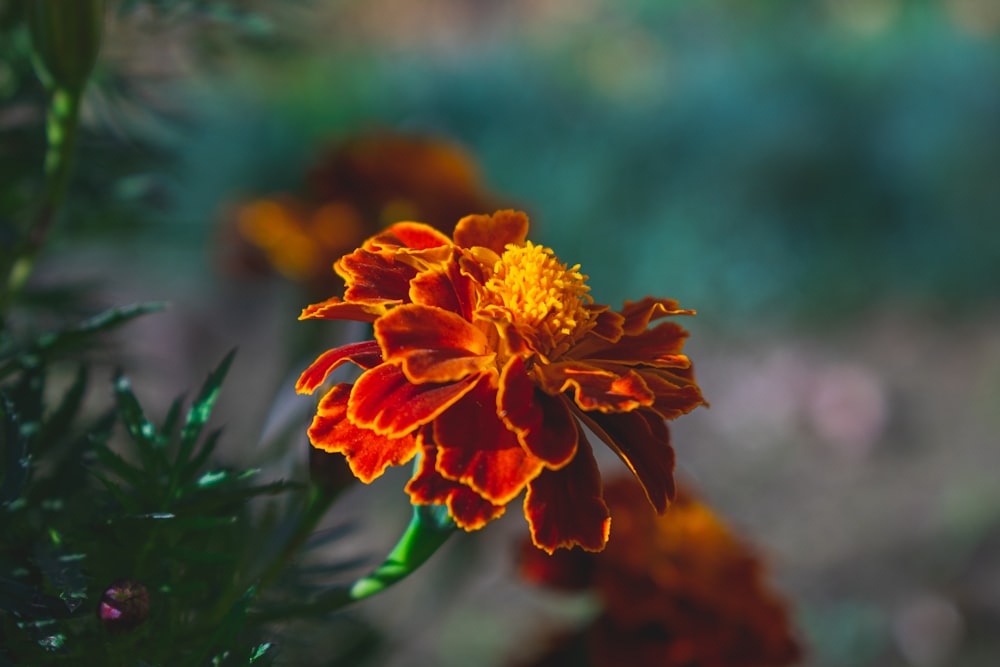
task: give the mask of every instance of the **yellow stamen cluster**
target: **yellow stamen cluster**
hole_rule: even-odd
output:
[[[550,358],[558,356],[590,328],[591,313],[584,307],[592,302],[586,282],[587,276],[579,272],[579,264],[569,268],[555,257],[552,250],[528,241],[524,246],[508,244],[485,287],[491,296],[489,300],[507,310],[520,331],[533,339],[538,351]]]

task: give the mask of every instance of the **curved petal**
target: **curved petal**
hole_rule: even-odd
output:
[[[440,415],[434,423],[434,439],[438,446],[437,469],[445,477],[468,486],[494,504],[505,505],[522,492],[528,482],[539,474],[544,466],[542,461],[524,450],[515,434],[509,430],[497,414],[497,391],[494,377],[483,375],[472,390],[455,403],[453,407]]]
[[[488,340],[483,332],[457,314],[435,307],[416,304],[407,304],[396,308],[374,323],[375,336],[382,348],[387,362],[399,362],[406,377],[413,383],[440,382],[453,382],[480,370],[494,359]]]
[[[475,375],[455,383],[436,383],[414,384],[409,382],[399,367],[393,364],[383,364],[363,373],[353,387],[348,406],[348,417],[359,427],[372,429],[378,435],[400,436],[413,432],[416,428],[433,420],[470,390],[478,379]]]
[[[557,469],[567,464],[577,452],[577,425],[562,397],[548,395],[536,387],[529,376],[522,358],[514,357],[508,361],[501,374],[497,401],[501,416],[508,428],[515,432],[522,446],[530,453],[544,461],[547,467]]]
[[[298,319],[303,320],[312,319],[345,320],[372,322],[389,310],[381,304],[346,303],[338,297],[334,297],[323,302],[311,305],[303,309]]]
[[[679,308],[679,304],[676,300],[664,298],[656,298],[648,296],[636,302],[626,301],[620,314],[626,319],[623,325],[625,333],[629,335],[635,335],[645,330],[651,321],[673,315],[694,315],[696,311]]]
[[[410,282],[409,297],[412,302],[428,306],[434,306],[457,314],[471,322],[477,299],[476,285],[467,272],[462,270],[460,261],[448,261],[442,268],[430,269],[418,275]]]
[[[664,322],[651,329],[647,329],[635,335],[626,335],[613,344],[608,344],[581,356],[574,354],[574,358],[583,358],[589,361],[615,361],[630,365],[643,365],[684,368],[690,365],[688,358],[680,353],[689,334],[684,328],[673,322]]]
[[[547,393],[555,395],[572,390],[575,403],[582,409],[587,411],[614,412],[628,412],[644,406],[651,406],[655,397],[638,373],[627,368],[623,375],[589,364],[572,361],[537,366],[539,382]]]
[[[344,454],[353,473],[361,481],[367,484],[383,474],[388,465],[403,465],[415,456],[419,448],[414,437],[408,435],[398,438],[380,436],[369,430],[357,427],[346,418],[347,406],[351,388],[350,384],[338,384],[329,391],[319,403],[316,415],[307,433],[314,447],[328,452]]]
[[[558,548],[569,548],[577,545],[588,551],[602,551],[608,541],[611,520],[609,510],[603,499],[599,469],[590,446],[581,433],[579,452],[568,465],[557,471],[546,470],[529,484],[524,503],[524,511],[530,527],[533,543],[539,548],[551,554]]]
[[[690,412],[700,405],[707,405],[698,386],[691,381],[684,381],[677,383],[670,381],[666,373],[646,370],[638,371],[647,384],[654,393],[655,397],[652,409],[666,419],[673,419],[683,414]]]
[[[523,212],[511,210],[500,210],[491,215],[476,214],[464,217],[457,224],[453,235],[456,245],[465,248],[482,247],[489,248],[501,256],[507,244],[523,244],[526,238],[529,224],[527,216]]]
[[[359,249],[343,257],[335,263],[336,272],[344,278],[346,285],[344,299],[349,302],[358,302],[368,304],[387,304],[404,303],[409,301],[409,283],[417,273],[417,269],[403,262],[397,261],[392,255],[376,253],[363,249]]]
[[[296,392],[310,394],[317,388],[322,385],[333,371],[344,363],[350,361],[365,369],[370,369],[382,362],[382,355],[380,347],[376,341],[365,341],[329,350],[316,359],[301,375],[296,384]]]
[[[407,248],[419,250],[433,248],[445,245],[451,245],[451,240],[435,228],[421,222],[397,222],[365,242],[364,247],[370,250],[394,250],[398,248]]]
[[[670,434],[663,419],[650,410],[641,409],[627,413],[587,413],[575,411],[577,416],[603,441],[613,450],[630,469],[642,485],[650,502],[658,512],[664,512],[676,493],[673,475],[675,460],[674,451],[670,443]]]
[[[424,447],[417,470],[405,488],[413,504],[442,504],[448,507],[449,513],[457,525],[467,531],[478,530],[494,519],[499,518],[506,510],[506,505],[495,505],[486,500],[466,486],[442,476],[435,468],[437,453],[435,447]]]

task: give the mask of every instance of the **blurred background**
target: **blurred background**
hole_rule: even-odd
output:
[[[440,141],[483,204],[527,210],[534,238],[589,275],[595,300],[613,305],[649,294],[676,298],[699,315],[683,320],[701,386],[712,405],[673,424],[680,477],[695,487],[767,563],[774,588],[787,599],[810,666],[989,666],[1000,664],[1000,45],[1000,5],[994,0],[702,0],[427,0],[199,2],[123,0],[112,4],[97,79],[88,91],[71,206],[36,278],[36,285],[88,284],[102,305],[163,298],[173,304],[169,312],[140,320],[123,341],[137,389],[153,405],[194,384],[233,346],[240,349],[222,405],[231,455],[252,457],[268,450],[269,434],[290,427],[302,435],[275,474],[291,474],[307,465],[304,432],[314,399],[294,396],[290,384],[313,355],[359,332],[295,321],[301,307],[336,292],[305,280],[294,259],[275,260],[274,244],[254,232],[261,215],[307,218],[325,200],[314,184],[333,152],[362,137],[402,134]],[[587,605],[523,588],[511,571],[523,520],[513,515],[477,535],[459,537],[421,574],[355,610],[389,638],[377,665],[502,665],[523,657],[543,627],[570,627]],[[365,521],[356,553],[383,554],[407,519],[404,473],[352,491],[331,522]],[[42,140],[27,71],[0,68],[4,176],[11,188],[28,166],[13,161],[20,147]],[[420,209],[394,199],[380,203],[381,223]]]

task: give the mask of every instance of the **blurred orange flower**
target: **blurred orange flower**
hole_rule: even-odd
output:
[[[374,322],[374,339],[324,352],[299,378],[297,391],[312,393],[343,363],[352,362],[365,370],[355,384],[334,385],[320,402],[309,436],[315,448],[344,454],[356,476],[368,484],[392,465],[401,465],[423,454],[407,488],[414,504],[444,504],[459,527],[474,531],[500,515],[526,489],[524,509],[535,545],[547,551],[578,545],[588,550],[602,550],[608,538],[610,521],[597,466],[582,424],[613,449],[639,479],[652,506],[663,512],[673,494],[674,455],[666,422],[704,403],[688,358],[681,353],[687,332],[672,321],[649,325],[652,321],[684,313],[673,300],[649,298],[627,303],[620,313],[593,303],[583,273],[558,261],[551,250],[526,240],[529,219],[521,212],[501,211],[491,215],[469,215],[459,221],[451,239],[423,223],[398,223],[365,242],[361,248],[338,261],[335,268],[346,284],[345,294],[305,308],[300,318]]]
[[[527,580],[561,590],[595,590],[604,606],[600,615],[578,636],[563,639],[532,666],[555,665],[569,655],[587,655],[593,667],[610,667],[620,665],[668,667],[781,667],[797,663],[802,653],[793,635],[783,603],[765,588],[762,565],[750,548],[735,537],[710,508],[683,487],[668,511],[660,517],[649,511],[641,488],[630,479],[619,479],[607,485],[604,496],[616,519],[616,536],[601,555],[572,550],[548,556],[525,544],[520,570]]]
[[[450,230],[457,219],[471,211],[493,210],[494,203],[482,184],[474,161],[458,145],[432,138],[391,133],[362,136],[327,150],[307,176],[305,196],[274,195],[246,202],[236,209],[233,231],[237,237],[235,262],[241,270],[256,273],[274,270],[289,279],[301,283],[324,295],[343,287],[331,267],[336,260],[391,223],[419,218],[437,229]]]

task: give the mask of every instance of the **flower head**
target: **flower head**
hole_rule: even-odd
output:
[[[230,263],[243,272],[262,273],[272,269],[295,282],[302,283],[325,295],[340,289],[339,278],[330,269],[334,262],[380,230],[400,220],[421,219],[437,229],[450,228],[458,217],[471,210],[487,209],[492,198],[483,186],[474,161],[458,145],[428,137],[391,133],[378,133],[358,137],[327,149],[306,176],[305,190],[301,196],[271,195],[244,203],[235,210],[233,227],[224,231],[233,237],[225,249],[232,255]]]
[[[623,478],[608,484],[605,497],[614,514],[621,519],[616,538],[602,554],[588,554],[575,549],[548,556],[531,547],[525,548],[520,567],[526,580],[560,590],[593,590],[602,604],[602,612],[583,631],[583,637],[571,637],[567,646],[557,643],[551,656],[545,656],[532,665],[564,664],[554,659],[570,645],[584,646],[593,666],[629,665],[667,667],[731,667],[778,667],[797,663],[802,654],[791,629],[783,602],[765,587],[762,564],[750,547],[737,538],[709,507],[683,487],[668,512],[657,518],[644,501],[642,490],[632,480]]]
[[[528,220],[522,212],[500,211],[493,215],[468,215],[457,223],[452,239],[422,223],[396,223],[335,264],[346,285],[344,295],[307,307],[300,318],[372,321],[375,339],[324,352],[302,375],[296,389],[312,393],[342,363],[351,362],[364,369],[356,383],[334,385],[321,400],[309,434],[314,447],[344,454],[354,474],[366,484],[381,475],[388,466],[404,464],[420,454],[419,464],[406,489],[414,504],[444,504],[459,527],[474,531],[501,515],[509,503],[526,491],[523,508],[536,546],[547,551],[578,545],[588,550],[602,550],[609,536],[610,514],[602,496],[601,478],[584,426],[613,450],[637,476],[654,508],[663,512],[673,495],[674,456],[665,422],[704,403],[688,358],[680,353],[687,333],[673,322],[649,323],[672,315],[693,314],[668,299],[645,298],[616,312],[593,302],[580,267],[562,264],[550,249],[527,242]]]

